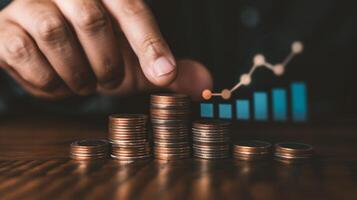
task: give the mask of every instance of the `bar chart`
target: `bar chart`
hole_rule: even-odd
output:
[[[289,120],[296,122],[306,122],[308,119],[308,93],[306,83],[302,82],[292,82],[288,88],[280,87],[274,88],[269,91],[253,91],[251,98],[240,98],[225,102],[214,103],[212,102],[202,102],[200,105],[200,114],[202,118],[217,118],[230,120],[251,121],[268,121],[285,122]]]

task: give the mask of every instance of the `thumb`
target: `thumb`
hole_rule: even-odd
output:
[[[143,0],[122,0],[118,1],[108,0],[103,0],[104,3],[117,21],[127,40],[138,58],[144,75],[150,82],[156,86],[163,87],[168,85],[175,79],[176,73],[176,63],[171,51],[160,31],[153,14]]]
[[[174,92],[186,94],[191,96],[194,101],[202,100],[201,92],[205,89],[212,89],[213,85],[213,80],[211,75],[207,68],[203,65],[195,61],[186,59],[177,61],[177,76],[175,80],[170,84],[168,88]]]

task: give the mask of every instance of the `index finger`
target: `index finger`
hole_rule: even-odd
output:
[[[156,23],[153,15],[147,5],[141,0],[103,0],[104,4],[115,19],[116,19],[138,58],[143,72],[150,82],[158,86],[165,86],[171,83],[176,78],[176,63],[174,58]]]

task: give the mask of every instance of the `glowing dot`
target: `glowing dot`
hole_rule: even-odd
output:
[[[202,96],[205,100],[209,100],[212,96],[212,92],[210,90],[206,89],[202,92]]]
[[[253,60],[254,64],[254,65],[258,66],[266,64],[265,63],[265,58],[262,54],[259,54],[255,55]]]
[[[297,41],[295,41],[292,45],[291,49],[292,47],[292,52],[296,54],[298,54],[302,52],[303,50],[303,44],[301,42]]]
[[[244,85],[249,85],[251,82],[251,76],[248,74],[243,74],[240,79],[241,83]]]
[[[285,70],[285,68],[282,64],[278,64],[274,66],[273,71],[276,76],[280,76],[284,74]]]
[[[226,89],[225,89],[223,90],[222,90],[221,94],[223,99],[229,99],[231,97],[231,93],[230,90]]]

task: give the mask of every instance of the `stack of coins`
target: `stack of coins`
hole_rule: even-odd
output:
[[[73,142],[70,146],[70,156],[72,159],[79,160],[91,160],[107,158],[109,155],[109,143],[105,140],[94,140],[89,139],[87,140],[81,140]]]
[[[126,161],[130,161],[145,158],[151,157],[151,151],[150,144],[148,136],[147,127],[147,116],[142,114],[117,114],[109,116],[109,140],[112,145],[111,152],[111,157],[120,160]]]
[[[191,155],[191,145],[189,132],[190,132],[189,120],[190,114],[190,100],[187,95],[179,94],[156,94],[151,96],[151,119],[153,130],[154,146],[155,158],[162,160],[175,160],[189,158]]]
[[[217,120],[200,120],[194,122],[192,126],[193,140],[193,148],[194,156],[198,158],[209,159],[213,159],[228,158],[230,155],[230,123],[225,121]]]
[[[299,143],[277,143],[275,146],[275,156],[276,160],[287,163],[293,162],[297,162],[305,160],[313,157],[314,153],[314,150],[312,146],[307,144]]]
[[[255,140],[250,140],[252,141],[241,141],[236,143],[233,148],[233,154],[234,158],[241,160],[256,160],[265,159],[270,157],[272,152],[272,144],[268,142]]]

